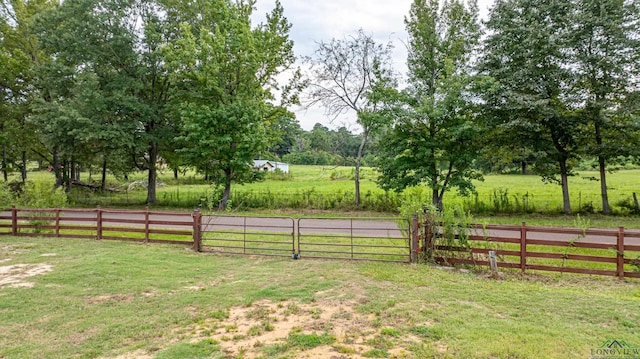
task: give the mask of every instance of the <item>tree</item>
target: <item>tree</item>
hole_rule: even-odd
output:
[[[577,106],[582,108],[581,114],[588,122],[593,145],[589,146],[588,153],[597,158],[600,175],[601,196],[603,213],[610,214],[611,210],[608,198],[606,174],[608,163],[614,162],[619,158],[630,155],[633,148],[633,125],[625,114],[629,110],[624,101],[634,89],[640,76],[640,42],[637,36],[637,30],[640,23],[640,2],[632,0],[574,0],[571,20],[573,27],[571,32],[569,48],[572,56],[570,63],[575,70],[578,79],[573,90]]]
[[[415,0],[405,21],[409,37],[408,71],[408,87],[395,96],[396,107],[392,114],[395,119],[393,126],[380,141],[379,167],[381,172],[379,182],[383,188],[399,190],[412,186],[426,183],[432,191],[432,203],[442,210],[444,193],[451,188],[457,188],[464,193],[472,189],[472,180],[482,178],[471,168],[478,150],[477,132],[470,89],[473,82],[472,61],[481,34],[478,21],[478,7],[474,1],[467,5],[457,0],[446,0],[440,9],[438,0]]]
[[[40,151],[40,146],[35,135],[37,131],[28,120],[31,113],[31,107],[35,92],[34,81],[37,66],[47,59],[47,55],[43,51],[36,37],[34,26],[35,19],[48,9],[53,6],[53,2],[46,0],[25,1],[21,0],[2,0],[0,4],[0,58],[2,65],[0,69],[0,143],[2,155],[1,165],[4,179],[7,180],[8,170],[9,165],[20,169],[22,181],[26,181],[26,166],[29,152]]]
[[[268,134],[275,139],[270,145],[268,150],[275,158],[279,159],[295,150],[297,143],[297,139],[301,136],[303,131],[295,118],[295,114],[284,110],[275,114],[275,122],[270,127]]]
[[[317,151],[321,151],[330,152],[332,149],[330,130],[325,126],[317,122],[307,136],[308,140],[308,145],[311,150]]]
[[[486,104],[485,113],[490,122],[489,127],[494,128],[505,140],[523,146],[536,153],[536,169],[546,181],[559,182],[562,188],[564,213],[571,214],[568,180],[571,173],[572,160],[578,157],[581,149],[580,135],[583,121],[569,101],[567,90],[575,79],[567,62],[567,44],[570,25],[571,3],[563,0],[498,0],[491,11],[487,26],[489,34],[484,45],[484,52],[480,68],[482,72],[496,81],[486,88],[483,95]]]
[[[53,60],[43,67],[41,82],[46,89],[43,93],[42,116],[44,128],[50,128],[48,138],[55,154],[60,154],[59,139],[67,138],[64,156],[72,156],[82,151],[77,145],[81,142],[92,145],[92,153],[99,154],[104,177],[108,165],[123,171],[134,165],[139,169],[148,171],[147,203],[156,203],[157,160],[163,149],[159,147],[173,136],[175,125],[167,115],[166,105],[168,101],[169,87],[168,75],[159,49],[168,42],[175,26],[162,19],[163,7],[159,2],[136,0],[70,0],[62,3],[41,20],[41,39],[54,55]],[[57,70],[66,75],[67,83],[61,83],[61,77]],[[90,100],[97,106],[77,106]],[[72,132],[56,132],[65,127],[74,128]],[[116,160],[112,159],[117,155],[122,155]],[[50,87],[58,82],[57,88]]]
[[[370,96],[374,87],[381,83],[393,82],[390,61],[390,45],[383,46],[375,43],[374,39],[361,29],[355,36],[341,40],[333,39],[328,42],[320,42],[314,54],[304,60],[310,66],[309,97],[308,106],[319,104],[323,105],[327,114],[335,119],[339,115],[350,111],[355,113],[357,117],[357,123],[362,127],[362,138],[356,158],[354,182],[355,182],[355,203],[357,207],[360,203],[360,186],[359,175],[362,156],[369,136],[371,132],[383,126],[383,118],[372,114],[379,109],[380,103]]]
[[[196,24],[182,24],[180,38],[166,48],[168,59],[174,71],[174,80],[178,88],[176,95],[176,105],[183,121],[184,139],[188,146],[184,149],[193,164],[208,173],[216,183],[223,187],[223,192],[219,205],[220,210],[226,208],[230,195],[232,182],[242,183],[254,180],[256,176],[251,167],[254,157],[267,150],[270,140],[267,133],[284,109],[269,103],[274,97],[272,90],[277,76],[291,68],[295,60],[292,50],[293,43],[288,37],[290,25],[284,15],[279,1],[264,23],[252,28],[250,21],[254,1],[242,1],[216,0],[205,4],[200,4]]]

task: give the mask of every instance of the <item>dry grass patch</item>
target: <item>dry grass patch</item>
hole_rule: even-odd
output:
[[[6,266],[0,266],[0,288],[4,287],[17,288],[30,288],[34,286],[34,283],[26,281],[27,278],[50,272],[53,270],[53,266],[49,264],[44,263],[40,264],[18,264]]]
[[[368,357],[363,355],[375,349],[380,337],[384,337],[389,346],[388,357],[395,358],[407,357],[410,344],[419,342],[419,338],[412,336],[408,338],[395,338],[384,335],[379,328],[374,327],[375,315],[364,315],[354,310],[360,304],[354,300],[334,300],[322,299],[311,303],[302,303],[292,300],[277,302],[262,300],[255,302],[250,305],[231,308],[227,319],[208,319],[194,326],[179,331],[189,333],[193,342],[209,337],[219,343],[222,351],[230,358],[239,357],[246,359],[269,357],[287,354],[297,358],[350,358],[355,359]]]

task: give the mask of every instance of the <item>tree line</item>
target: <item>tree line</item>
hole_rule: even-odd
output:
[[[414,0],[405,19],[408,73],[404,77],[394,72],[389,44],[378,44],[363,30],[344,38],[318,42],[316,53],[300,59],[306,70],[300,71],[289,34],[292,28],[279,1],[261,24],[251,23],[255,0],[64,0],[0,0],[0,166],[6,183],[9,170],[19,170],[25,181],[28,160],[39,160],[50,166],[56,177],[56,186],[70,186],[82,167],[100,168],[103,188],[107,171],[124,176],[134,170],[147,171],[148,184],[147,203],[156,203],[157,162],[162,161],[175,170],[185,166],[197,169],[223,188],[220,207],[226,206],[232,184],[257,180],[250,166],[253,159],[271,156],[293,163],[355,165],[355,202],[359,202],[359,170],[362,164],[378,167],[380,187],[399,191],[410,186],[425,185],[431,189],[433,204],[442,209],[445,192],[455,189],[465,193],[475,190],[471,181],[482,178],[482,169],[494,170],[507,163],[534,170],[545,180],[562,186],[565,213],[570,213],[569,179],[579,161],[594,160],[599,171],[603,212],[609,213],[606,174],[620,161],[640,161],[640,0],[497,0],[483,23],[475,0]],[[300,103],[307,106],[322,106],[331,119],[350,111],[356,115],[357,135],[344,127],[334,130],[318,124],[310,132],[302,131],[289,106]]]
[[[279,119],[293,116],[285,107],[297,101],[299,73],[294,66],[293,42],[289,39],[290,26],[280,2],[259,25],[250,23],[255,1],[212,0],[187,2],[175,0],[73,0],[61,2],[49,0],[3,0],[0,15],[2,72],[0,76],[1,91],[2,169],[6,178],[9,165],[19,168],[26,178],[26,160],[35,157],[51,164],[58,186],[68,185],[77,174],[78,164],[101,166],[104,180],[106,171],[125,174],[135,169],[148,171],[148,203],[156,203],[157,164],[160,158],[171,166],[190,165],[206,173],[211,179],[224,187],[224,195],[220,205],[225,207],[232,182],[239,183],[253,179],[249,164],[266,147]],[[278,83],[276,77],[287,72],[291,80],[285,85]]]
[[[402,190],[410,186],[425,185],[431,189],[433,205],[442,209],[444,193],[454,188],[464,194],[474,190],[472,181],[483,178],[478,167],[492,167],[499,163],[519,162],[524,172],[531,165],[544,181],[558,183],[562,189],[565,214],[572,212],[569,193],[569,179],[579,161],[594,159],[598,167],[603,213],[611,213],[607,190],[607,173],[620,162],[640,160],[640,35],[640,1],[633,0],[496,0],[485,23],[479,20],[479,10],[476,1],[446,0],[414,0],[405,22],[408,37],[408,73],[403,86],[399,86],[388,60],[388,48],[378,47],[361,32],[356,36],[321,44],[310,63],[323,69],[312,74],[312,101],[322,102],[330,115],[348,108],[355,111],[365,135],[376,132],[378,139],[378,167],[381,173],[379,183],[384,189]],[[358,194],[356,165],[356,199]]]

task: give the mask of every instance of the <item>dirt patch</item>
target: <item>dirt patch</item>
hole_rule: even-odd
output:
[[[20,264],[5,266],[0,266],[0,288],[4,287],[17,288],[29,288],[34,286],[34,283],[26,281],[26,278],[50,272],[54,269],[50,264],[42,263],[44,264]]]
[[[112,359],[150,359],[154,358],[154,355],[151,355],[147,353],[143,350],[136,350],[136,351],[120,355],[116,357],[112,357]]]
[[[84,297],[88,304],[101,304],[107,302],[123,302],[127,303],[131,302],[134,298],[132,295],[118,294],[105,294],[103,295],[94,296],[90,296]]]
[[[393,345],[387,350],[391,358],[407,357],[409,345],[420,340],[416,338],[386,338],[375,324],[377,316],[358,313],[355,309],[359,304],[355,299],[336,300],[322,299],[312,303],[300,303],[293,301],[274,302],[263,300],[248,306],[232,308],[225,319],[209,319],[179,332],[190,333],[192,341],[198,341],[204,338],[212,338],[219,342],[226,355],[230,357],[239,357],[250,359],[264,357],[266,351],[278,347],[297,358],[316,358],[355,359],[364,358],[363,354],[375,348],[381,337],[385,337],[384,341]],[[306,349],[290,345],[289,340],[291,333],[326,336],[333,338],[333,342]]]

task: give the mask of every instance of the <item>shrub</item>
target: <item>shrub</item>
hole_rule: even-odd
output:
[[[1,182],[0,183],[0,206],[4,207],[8,207],[16,202],[14,193],[11,190],[7,183]]]
[[[50,182],[43,181],[27,181],[24,187],[22,194],[15,201],[17,206],[32,208],[53,208],[57,206],[62,207],[66,207],[68,204],[68,199],[67,195],[62,187],[54,189]]]
[[[399,209],[402,217],[402,224],[411,223],[411,217],[417,213],[419,222],[423,231],[421,235],[425,242],[425,254],[428,260],[432,260],[436,255],[427,244],[444,246],[459,249],[455,251],[449,251],[444,257],[466,256],[468,253],[464,251],[469,248],[468,238],[471,230],[472,218],[469,212],[459,205],[447,206],[441,211],[436,208],[431,202],[431,197],[425,188],[419,187],[407,188],[403,193],[402,204]]]
[[[625,212],[635,215],[640,215],[640,207],[637,206],[633,198],[629,197],[626,198],[616,203],[616,205],[622,208],[624,213]]]

